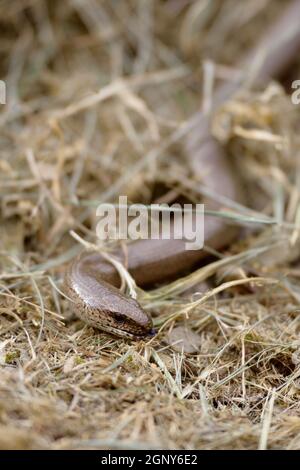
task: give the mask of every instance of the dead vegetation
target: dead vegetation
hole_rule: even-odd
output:
[[[114,200],[121,190],[132,201],[150,202],[154,183],[160,181],[184,194],[193,187],[193,177],[186,168],[182,142],[187,137],[181,130],[201,105],[209,110],[209,89],[236,75],[235,60],[279,13],[282,3],[276,0],[221,1],[157,0],[112,1],[88,0],[48,1],[44,0],[1,1],[1,78],[7,82],[7,104],[0,109],[0,194],[1,198],[0,229],[1,270],[0,275],[0,448],[119,448],[241,449],[270,448],[299,449],[300,410],[299,269],[299,111],[279,83],[268,83],[264,89],[246,91],[223,106],[212,118],[212,132],[224,145],[240,173],[248,196],[247,207],[232,206],[235,221],[246,224],[243,238],[209,263],[183,278],[147,292],[138,291],[139,299],[153,314],[159,334],[148,342],[130,343],[93,330],[75,318],[60,291],[65,265],[82,249],[70,231],[95,244],[95,206],[101,201]]]

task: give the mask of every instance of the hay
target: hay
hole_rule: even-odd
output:
[[[299,111],[279,84],[270,83],[263,89],[246,91],[220,108],[212,121],[212,131],[224,145],[241,173],[249,197],[247,207],[232,205],[232,218],[246,225],[243,238],[214,261],[187,276],[149,292],[136,291],[141,302],[153,315],[159,334],[148,342],[132,343],[97,332],[76,319],[61,291],[64,266],[82,249],[71,233],[95,244],[95,203],[114,198],[120,190],[132,201],[151,202],[152,189],[157,178],[179,194],[196,194],[194,177],[186,169],[182,144],[189,121],[201,104],[208,110],[210,89],[223,80],[229,80],[239,72],[234,67],[236,61],[280,11],[281,1],[189,1],[127,0],[122,2],[21,0],[0,2],[1,21],[1,77],[7,81],[7,104],[1,106],[0,213],[0,448],[27,449],[108,448],[127,449],[152,448],[208,449],[300,448],[300,431],[299,248]],[[200,338],[195,353],[191,355],[170,342],[172,328],[184,328]],[[258,212],[256,198],[262,205]]]

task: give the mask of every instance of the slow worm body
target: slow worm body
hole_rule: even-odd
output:
[[[96,252],[87,252],[78,257],[68,268],[65,278],[65,290],[72,303],[72,307],[77,315],[90,325],[118,336],[140,339],[153,334],[153,326],[151,318],[141,307],[137,301],[120,292],[120,277],[115,267]],[[191,268],[207,254],[204,250],[185,250],[185,240],[172,239],[170,240],[139,240],[129,244],[127,248],[127,269],[139,286],[144,286],[165,280],[170,277]],[[199,119],[186,145],[187,154],[194,172],[210,191],[231,200],[241,201],[241,190],[230,165],[218,143],[209,134],[209,118],[199,112]],[[269,77],[276,77],[285,69],[297,52],[300,44],[300,3],[298,0],[291,3],[279,20],[266,34],[255,49],[239,65],[242,69],[261,54],[265,54],[265,58],[261,57],[261,62],[256,71],[256,81],[262,81]],[[231,243],[237,235],[239,228],[227,225],[222,218],[206,217],[204,229],[205,245],[217,250]],[[240,85],[240,81],[222,87],[217,91],[213,100],[213,108],[217,107],[236,92]],[[203,201],[206,209],[220,210],[220,205],[206,198]],[[125,262],[123,250],[119,249],[112,254],[120,261]]]

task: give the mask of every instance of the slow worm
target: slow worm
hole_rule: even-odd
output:
[[[72,303],[72,307],[77,315],[88,324],[114,335],[138,339],[154,334],[152,319],[141,307],[137,301],[119,291],[120,277],[115,267],[97,252],[85,252],[72,262],[67,270],[65,278],[65,290]],[[165,280],[192,267],[207,254],[204,250],[191,251],[185,249],[185,240],[174,239],[168,240],[139,240],[129,244],[127,252],[127,269],[139,286],[144,286]],[[300,1],[296,0],[289,4],[275,25],[270,28],[254,49],[237,66],[244,71],[252,64],[256,64],[255,82],[261,82],[269,78],[278,77],[292,61],[298,51],[300,42]],[[197,124],[193,129],[186,146],[187,155],[195,174],[202,177],[202,183],[213,192],[235,201],[242,201],[241,191],[231,167],[218,143],[211,137],[209,129],[209,117],[199,112],[197,119]],[[206,217],[204,230],[205,234],[205,245],[217,250],[231,243],[238,234],[238,228],[226,225],[222,218]],[[241,79],[222,86],[215,92],[211,108],[215,109],[238,90],[241,84]],[[221,205],[206,198],[202,201],[208,209],[219,210]],[[120,249],[114,252],[112,256],[124,263],[124,252]]]

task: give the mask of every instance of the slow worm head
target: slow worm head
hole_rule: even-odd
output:
[[[127,337],[133,339],[140,339],[149,335],[153,335],[154,331],[151,317],[143,310],[136,300],[121,293],[117,288],[119,280],[117,271],[97,253],[89,253],[81,256],[74,261],[69,268],[66,274],[65,281],[66,292],[68,296],[73,302],[73,307],[77,315],[84,321],[92,326],[121,337]]]

